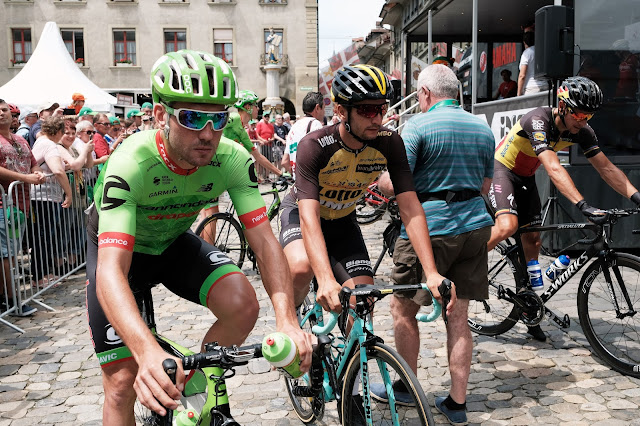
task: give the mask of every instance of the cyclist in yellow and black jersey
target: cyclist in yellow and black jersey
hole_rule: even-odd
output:
[[[495,155],[493,184],[488,197],[496,211],[496,219],[487,248],[491,250],[500,242],[514,234],[519,227],[540,224],[541,206],[534,175],[539,166],[543,165],[555,187],[587,217],[596,223],[602,216],[601,211],[589,205],[576,187],[568,173],[560,163],[556,152],[573,144],[578,144],[589,161],[608,185],[640,206],[640,193],[630,182],[624,173],[613,164],[600,149],[594,132],[587,122],[601,106],[603,97],[597,84],[585,77],[570,77],[562,82],[558,90],[558,108],[537,108],[524,115],[497,147]],[[540,233],[527,233],[522,235],[523,249],[527,260],[538,259],[540,247]],[[538,340],[547,340],[537,325],[528,331]]]
[[[335,102],[335,113],[340,116],[341,122],[306,135],[298,144],[296,184],[292,192],[285,197],[281,214],[281,232],[280,237],[294,280],[294,297],[296,304],[303,303],[310,279],[315,275],[318,282],[317,300],[325,309],[338,312],[341,308],[338,297],[341,286],[353,287],[357,284],[373,284],[373,275],[369,258],[360,229],[355,220],[356,201],[364,195],[369,184],[387,167],[396,190],[397,201],[410,238],[427,273],[429,287],[436,298],[440,298],[437,287],[444,279],[436,271],[424,213],[416,195],[402,139],[395,132],[381,128],[382,119],[387,110],[392,91],[388,78],[380,69],[367,65],[346,66],[337,72],[332,85],[332,96]],[[455,296],[448,307],[449,311],[455,302]]]

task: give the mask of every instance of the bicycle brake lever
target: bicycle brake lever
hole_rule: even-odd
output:
[[[438,285],[438,290],[441,296],[442,300],[442,314],[445,324],[448,324],[447,310],[447,306],[451,298],[451,281],[445,278],[439,286]]]
[[[176,383],[176,379],[177,365],[174,359],[168,358],[163,361],[162,365],[165,372],[169,377],[174,384]]]

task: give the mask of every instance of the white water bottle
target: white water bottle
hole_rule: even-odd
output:
[[[540,265],[537,260],[530,260],[527,264],[527,270],[529,277],[530,282],[533,290],[537,292],[540,292],[544,290],[544,283],[542,277],[542,273]]]
[[[562,255],[557,258],[550,264],[545,273],[546,277],[552,282],[565,271],[570,263],[570,259],[567,255]]]

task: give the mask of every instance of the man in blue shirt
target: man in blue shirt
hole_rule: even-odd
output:
[[[487,212],[481,193],[488,194],[493,174],[494,137],[486,122],[464,111],[455,99],[458,92],[458,81],[454,73],[445,65],[431,65],[421,72],[418,79],[418,99],[422,113],[407,122],[402,134],[417,193],[426,215],[438,272],[455,282],[458,301],[448,318],[447,331],[447,342],[451,387],[449,397],[436,397],[436,407],[453,424],[466,424],[466,392],[470,368],[473,342],[467,323],[468,301],[488,299],[487,260],[487,245],[493,220]],[[421,290],[410,298],[395,296],[391,302],[391,310],[394,321],[394,334],[404,339],[396,339],[397,350],[415,372],[419,350],[419,332],[415,317],[421,305],[430,303],[430,296]],[[394,250],[394,267],[391,277],[396,284],[410,284],[425,282],[426,277],[403,228]],[[371,388],[374,398],[385,400],[386,392],[383,386],[374,383]],[[385,175],[379,181],[379,188],[388,194],[393,189]],[[397,397],[402,391],[401,384],[394,384]]]

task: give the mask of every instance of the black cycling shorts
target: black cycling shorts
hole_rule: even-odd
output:
[[[343,218],[332,220],[321,219],[321,227],[333,272],[337,282],[341,284],[354,277],[363,276],[373,277],[372,266],[364,240],[354,212]],[[280,218],[281,230],[279,238],[280,243],[283,248],[292,241],[302,239],[298,206],[286,197],[281,206]]]
[[[494,210],[496,219],[499,215],[506,214],[513,214],[518,216],[518,223],[520,227],[539,225],[541,222],[541,204],[535,179],[535,176],[524,177],[516,174],[501,163],[494,159],[494,172],[493,181],[488,196],[490,202]]]
[[[208,294],[218,281],[228,275],[242,272],[226,255],[213,246],[205,242],[190,231],[179,236],[161,255],[151,255],[134,252],[128,277],[129,284],[139,305],[141,301],[141,291],[160,283],[176,295],[195,303],[205,306]],[[96,292],[96,271],[98,250],[96,244],[89,237],[88,242],[86,271],[87,275],[86,299],[88,320],[95,351],[102,367],[127,359],[132,356],[109,322],[98,300]]]

